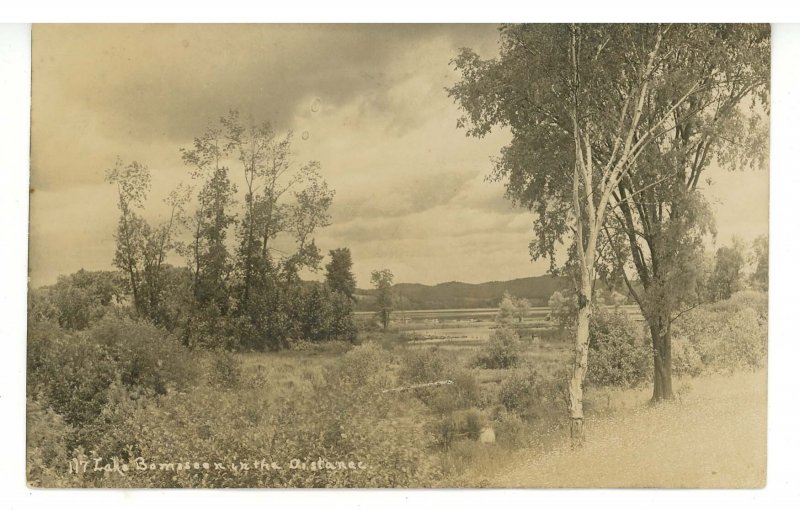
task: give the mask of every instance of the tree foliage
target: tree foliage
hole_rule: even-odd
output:
[[[717,301],[728,299],[735,293],[741,289],[743,281],[743,276],[742,272],[745,262],[744,246],[740,239],[734,238],[731,246],[723,246],[717,249],[715,255],[713,272],[711,275],[708,285],[711,301]]]
[[[751,281],[754,287],[759,290],[768,290],[769,284],[769,241],[768,236],[760,236],[753,241],[753,251],[751,257],[751,262],[754,266],[754,271],[751,277]]]
[[[187,198],[185,190],[180,187],[170,193],[165,201],[169,210],[168,219],[153,226],[143,218],[142,213],[151,185],[149,168],[138,162],[124,163],[118,158],[113,167],[106,172],[106,180],[117,187],[120,218],[115,238],[117,243],[114,265],[127,275],[135,309],[138,314],[151,320],[156,324],[171,328],[175,325],[167,310],[165,299],[168,265],[166,261],[168,254],[177,247],[177,233],[182,219]]]
[[[393,295],[392,291],[393,275],[389,269],[373,270],[371,276],[371,282],[377,291],[377,298],[378,314],[385,332],[388,328],[391,312],[393,308]]]
[[[648,272],[661,272],[657,277],[648,277],[648,283],[656,282],[643,310],[648,318],[652,302],[662,318],[674,304],[675,289],[685,288],[686,269],[697,252],[697,239],[707,223],[707,213],[694,189],[684,192],[686,182],[695,187],[701,171],[713,158],[725,162],[737,160],[738,147],[760,148],[764,131],[753,129],[754,136],[745,136],[742,126],[758,127],[757,118],[740,115],[739,104],[747,97],[763,103],[767,96],[765,78],[768,73],[769,27],[749,25],[596,25],[514,25],[502,27],[500,57],[485,60],[466,48],[452,61],[463,79],[448,91],[466,113],[458,122],[472,136],[482,137],[495,127],[508,128],[513,138],[496,160],[493,178],[504,181],[508,198],[534,212],[534,239],[529,247],[533,258],[548,258],[554,271],[556,248],[567,240],[569,259],[565,267],[575,277],[579,303],[578,345],[585,345],[595,277],[624,277],[624,251],[630,251],[634,264],[647,259],[653,252],[669,258],[673,246],[684,246],[673,260],[657,260]],[[743,161],[754,162],[765,152],[753,150]]]
[[[356,281],[352,269],[353,264],[350,249],[345,247],[332,250],[329,251],[330,260],[326,266],[326,282],[328,286],[333,292],[337,292],[345,296],[351,300],[355,300],[354,295],[356,288]]]
[[[323,258],[313,239],[316,232],[330,223],[329,210],[334,194],[321,175],[319,162],[295,163],[291,149],[292,133],[278,134],[269,123],[245,122],[237,111],[233,111],[211,124],[181,154],[191,184],[177,187],[168,197],[169,214],[167,220],[154,227],[143,218],[150,187],[150,171],[139,162],[124,164],[119,160],[107,174],[107,180],[117,188],[120,217],[116,236],[117,248],[114,263],[125,275],[136,314],[171,330],[180,328],[185,345],[233,348],[274,349],[286,347],[291,340],[308,334],[314,339],[345,336],[352,339],[352,304],[346,304],[335,294],[343,291],[350,302],[355,283],[346,281],[351,262],[348,251],[336,250],[331,263],[340,269],[334,294],[329,289],[305,288],[299,277],[301,270],[318,271]],[[166,261],[174,253],[186,259],[186,268],[172,268]],[[319,317],[316,325],[300,316],[298,311],[312,308]]]

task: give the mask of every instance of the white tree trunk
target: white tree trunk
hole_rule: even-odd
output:
[[[570,434],[573,447],[582,445],[585,438],[584,429],[583,398],[583,385],[588,366],[589,336],[589,327],[592,311],[592,281],[582,276],[581,288],[578,297],[579,306],[576,331],[573,369],[568,389],[569,394]]]

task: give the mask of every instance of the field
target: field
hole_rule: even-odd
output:
[[[361,330],[356,345],[344,342],[297,342],[284,351],[225,353],[185,349],[148,324],[106,316],[84,333],[69,333],[47,324],[33,325],[29,342],[29,428],[28,479],[32,485],[67,487],[337,487],[610,486],[756,487],[764,484],[765,372],[762,367],[766,351],[765,296],[750,292],[687,314],[676,328],[674,367],[676,400],[656,406],[650,404],[652,366],[643,323],[625,310],[599,309],[585,401],[588,443],[576,451],[569,447],[565,384],[573,351],[569,332],[561,333],[538,309],[522,321],[496,323],[494,310],[447,310],[397,313],[389,331]],[[111,458],[133,468],[127,474],[113,473]],[[233,470],[203,471],[203,461]],[[266,471],[252,467],[271,462],[280,467]],[[364,467],[337,471],[335,465]]]
[[[393,314],[392,326],[395,331],[406,333],[411,337],[409,345],[429,345],[444,348],[460,348],[479,347],[487,342],[496,326],[496,318],[500,309],[494,308],[476,308],[472,309],[426,310],[400,310]],[[550,309],[546,307],[532,307],[522,320],[514,324],[522,339],[533,341],[552,338],[557,327],[550,319]],[[642,321],[641,314],[636,305],[619,306],[633,321]],[[372,316],[374,312],[355,312],[356,317],[364,320]]]

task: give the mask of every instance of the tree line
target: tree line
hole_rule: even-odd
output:
[[[330,250],[324,283],[301,281],[302,270],[321,271],[324,257],[313,239],[316,232],[330,224],[329,210],[335,193],[322,178],[318,161],[296,163],[291,149],[292,133],[277,133],[269,123],[245,122],[237,111],[231,111],[196,137],[190,147],[180,148],[189,183],[180,185],[166,197],[167,219],[154,225],[146,220],[144,214],[152,180],[148,167],[139,162],[124,163],[118,159],[105,178],[116,190],[119,216],[114,264],[124,276],[123,287],[135,314],[180,335],[186,345],[264,350],[286,348],[291,340],[354,339],[355,331],[352,315],[355,285],[349,248]],[[175,254],[185,259],[185,267],[174,267],[166,261]],[[244,183],[240,190],[233,180]]]

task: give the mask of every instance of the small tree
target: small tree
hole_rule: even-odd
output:
[[[378,312],[384,331],[388,330],[388,326],[393,304],[392,290],[391,289],[393,282],[393,274],[388,268],[381,270],[376,270],[371,273],[371,281],[377,291],[377,300]]]
[[[353,264],[350,249],[345,247],[336,249],[330,251],[330,262],[325,266],[326,270],[326,282],[331,291],[342,294],[353,301],[356,287],[356,281],[352,269]]]
[[[509,292],[505,292],[499,304],[499,309],[497,318],[497,322],[502,323],[508,323],[514,320],[517,313],[516,305],[513,297]]]
[[[765,291],[769,288],[769,243],[768,236],[764,235],[755,239],[753,243],[753,252],[751,256],[751,261],[755,267],[753,274],[751,276],[751,281],[754,288]]]
[[[516,316],[517,320],[521,323],[530,312],[531,307],[530,303],[527,299],[523,298],[518,298],[515,302],[516,312]]]
[[[497,321],[501,323],[507,323],[515,321],[522,322],[530,311],[530,304],[528,300],[524,298],[516,298],[508,292],[505,292],[499,304],[499,310],[497,318]]]
[[[742,277],[741,272],[745,261],[743,245],[740,240],[735,238],[731,247],[722,246],[716,252],[714,268],[709,285],[712,301],[718,301],[730,298],[732,294],[740,290]]]

